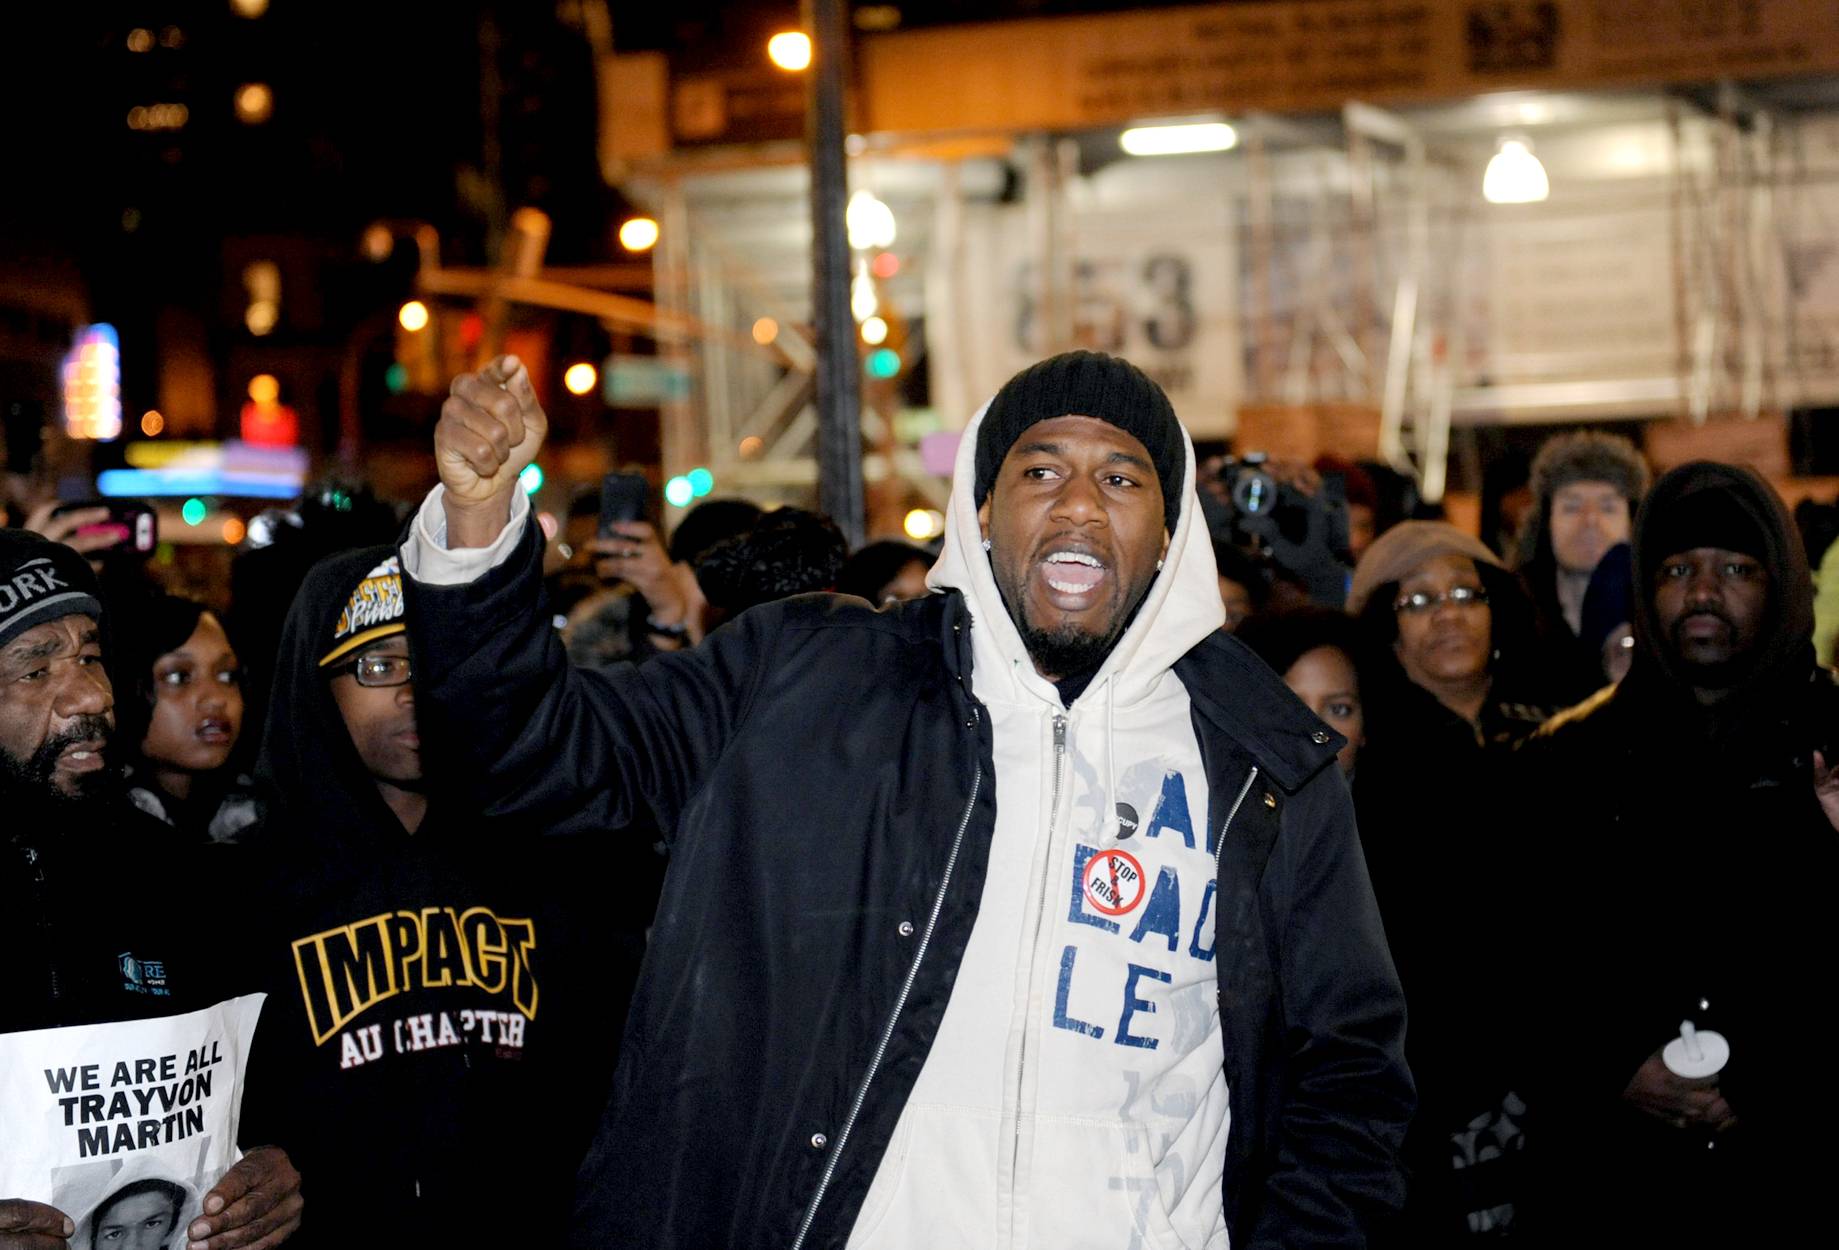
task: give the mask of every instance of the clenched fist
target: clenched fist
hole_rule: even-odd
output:
[[[547,420],[535,394],[526,368],[516,356],[506,355],[492,360],[482,370],[456,378],[443,405],[435,436],[436,463],[443,487],[449,547],[489,546],[509,520],[511,504],[522,470],[534,460],[547,431]]]

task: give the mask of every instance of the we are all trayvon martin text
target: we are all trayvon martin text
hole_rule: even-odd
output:
[[[80,1159],[151,1148],[185,1139],[205,1129],[204,1103],[211,1097],[214,1069],[223,1059],[218,1040],[184,1053],[182,1069],[179,1055],[117,1061],[105,1087],[101,1075],[103,1064],[44,1069],[44,1075],[62,1113],[64,1125],[76,1130]]]

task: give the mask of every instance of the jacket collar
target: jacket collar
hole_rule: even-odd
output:
[[[1294,793],[1326,767],[1331,766],[1344,739],[1317,719],[1269,667],[1240,642],[1226,634],[1216,633],[1188,651],[1173,668],[1187,690],[1195,716],[1231,739],[1253,758],[1267,778],[1287,793]]]

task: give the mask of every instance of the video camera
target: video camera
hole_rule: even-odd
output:
[[[1239,457],[1227,457],[1218,470],[1218,488],[1200,491],[1202,509],[1213,537],[1245,552],[1263,567],[1303,586],[1314,603],[1338,608],[1345,602],[1349,573],[1349,531],[1345,481],[1337,473],[1325,473],[1313,493],[1274,473],[1268,455],[1252,453]]]

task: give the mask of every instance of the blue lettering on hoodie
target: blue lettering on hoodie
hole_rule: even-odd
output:
[[[1213,924],[1217,887],[1209,850],[1190,857],[1177,850],[1157,851],[1155,859],[1173,858],[1176,862],[1155,865],[1155,884],[1132,913],[1112,919],[1089,907],[1084,880],[1087,868],[1104,847],[1079,844],[1073,848],[1067,921],[1127,940],[1146,950],[1153,934],[1172,956],[1179,952],[1203,964],[1215,960]],[[1150,1027],[1142,1017],[1158,1015],[1159,1006],[1145,982],[1174,983],[1173,971],[1125,961],[1122,982],[1114,981],[1116,965],[1102,959],[1089,967],[1079,997],[1088,1013],[1108,998],[1120,1012],[1114,1029],[1073,1015],[1074,977],[1081,948],[1108,940],[1090,936],[1062,947],[1052,1026],[1101,1042],[1152,1050],[1160,1046],[1157,1036],[1132,1031]],[[1179,771],[1164,772],[1153,815],[1144,828],[1143,839],[1158,838],[1165,830],[1180,834],[1185,849],[1198,852],[1185,781]],[[1191,921],[1183,914],[1182,872],[1190,873],[1188,903],[1196,909]],[[1133,924],[1127,935],[1120,926],[1127,918]],[[1143,856],[1152,849],[1145,844],[1136,853]]]
[[[1165,774],[1159,799],[1145,836],[1149,838],[1157,837],[1163,828],[1168,828],[1180,832],[1187,848],[1194,849],[1195,841],[1185,785],[1179,773],[1171,771]]]

